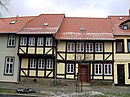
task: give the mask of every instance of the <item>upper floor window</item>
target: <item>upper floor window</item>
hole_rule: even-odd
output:
[[[43,37],[38,37],[37,40],[37,46],[43,46],[44,42],[44,41]]]
[[[5,70],[4,74],[11,74],[12,76],[13,72],[14,62],[14,57],[6,57],[5,60]]]
[[[124,52],[124,40],[122,39],[117,39],[116,42],[116,52]]]
[[[67,51],[70,52],[74,52],[75,50],[75,43],[71,42],[67,43]]]
[[[36,68],[36,59],[30,59],[30,68]]]
[[[127,40],[128,50],[129,53],[130,51],[130,40]]]
[[[95,51],[98,52],[103,52],[103,43],[95,43]]]
[[[77,52],[84,52],[84,43],[77,43]]]
[[[93,43],[86,43],[86,52],[93,52]]]
[[[49,69],[53,69],[53,60],[51,59],[47,59],[47,64],[46,68]]]
[[[29,46],[35,46],[35,37],[29,37]]]
[[[21,37],[20,42],[21,47],[22,46],[26,46],[27,44],[27,37]]]
[[[126,30],[128,29],[128,25],[123,25],[123,29]]]
[[[8,47],[14,47],[15,45],[15,35],[9,35],[8,38]]]
[[[102,75],[102,64],[95,64],[95,74],[98,75]]]
[[[112,64],[104,64],[104,74],[107,75],[112,75]]]
[[[39,69],[43,69],[44,67],[45,62],[44,59],[38,59],[38,67]]]
[[[53,38],[51,37],[47,37],[46,40],[46,46],[52,46],[53,44]]]
[[[66,68],[67,72],[68,73],[74,73],[74,64],[67,64],[67,70]]]

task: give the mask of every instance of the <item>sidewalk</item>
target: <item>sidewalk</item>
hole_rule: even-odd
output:
[[[71,83],[71,82],[66,84],[66,83],[59,84],[55,86],[54,87],[53,82],[52,80],[48,81],[50,80],[46,80],[46,82],[38,83],[40,82],[23,82],[16,84],[18,83],[4,83],[0,82],[0,90],[12,90],[16,91],[19,88],[31,88],[35,90],[36,92],[36,94],[30,94],[34,96],[35,95],[43,94],[44,95],[50,95],[47,97],[62,97],[60,96],[55,96],[58,95],[64,95],[68,94],[75,95],[73,94],[79,95],[77,94],[76,93],[76,88],[75,83]],[[101,94],[104,93],[102,94],[107,93],[105,94],[114,93],[123,93],[121,94],[125,93],[130,94],[130,87],[128,86],[83,86],[83,92],[78,94],[82,95],[84,93],[97,93]],[[62,96],[65,97],[67,96]],[[40,97],[42,97],[41,95]],[[125,97],[124,95],[123,97]]]

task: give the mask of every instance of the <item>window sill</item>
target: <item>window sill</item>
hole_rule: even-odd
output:
[[[4,74],[4,76],[13,76],[13,74]]]

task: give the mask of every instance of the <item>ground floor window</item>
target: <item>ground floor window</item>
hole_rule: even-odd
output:
[[[43,59],[38,59],[38,68],[40,69],[44,69],[45,60]]]
[[[112,64],[104,64],[104,74],[107,75],[112,75]]]
[[[32,58],[31,57],[30,62],[29,64],[31,69],[37,69],[35,68],[41,69],[45,69],[45,64],[46,66],[46,68],[49,69],[53,69],[53,59],[45,59],[47,60],[43,59],[38,59]]]
[[[53,67],[53,60],[51,59],[47,59],[47,69],[52,69]]]
[[[70,63],[68,63],[67,66],[67,73],[74,73],[74,64]]]
[[[14,57],[6,57],[5,60],[5,70],[4,74],[8,74],[12,75],[13,73],[14,61]]]
[[[102,64],[95,64],[95,75],[102,75]]]
[[[30,59],[30,68],[36,68],[36,59]]]
[[[109,64],[105,63],[107,64],[105,64],[99,63],[95,64],[95,75],[102,75],[104,70],[104,75],[112,75],[112,64],[107,63]]]

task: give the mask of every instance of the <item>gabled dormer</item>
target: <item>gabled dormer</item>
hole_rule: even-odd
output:
[[[129,9],[129,14],[128,19],[124,21],[119,25],[123,30],[127,30],[130,29],[130,11]]]

